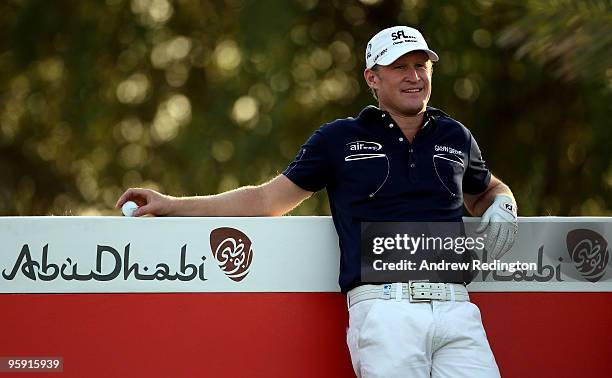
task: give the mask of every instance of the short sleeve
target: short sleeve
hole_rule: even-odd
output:
[[[489,184],[491,178],[491,174],[483,158],[479,147],[476,141],[470,133],[470,149],[468,163],[463,179],[463,192],[469,194],[479,194],[485,191]]]
[[[324,137],[321,131],[317,130],[301,148],[294,160],[289,165],[283,174],[302,189],[313,192],[323,189],[327,185],[330,176],[329,172],[331,163],[328,158]]]

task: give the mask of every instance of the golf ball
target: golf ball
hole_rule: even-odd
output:
[[[122,212],[124,216],[128,217],[132,217],[134,212],[138,207],[138,206],[135,202],[131,201],[126,201],[122,206]]]

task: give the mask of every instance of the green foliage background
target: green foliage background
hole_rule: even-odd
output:
[[[282,171],[308,136],[323,122],[356,114],[373,101],[362,78],[366,40],[382,28],[401,23],[419,28],[442,59],[434,68],[434,89],[430,104],[443,109],[472,129],[492,170],[515,190],[521,215],[608,215],[612,213],[611,113],[612,95],[612,4],[608,1],[496,1],[264,0],[135,0],[77,1],[7,0],[0,2],[0,215],[116,214],[112,207],[123,190],[131,186],[151,187],[173,195],[207,194],[263,182]],[[328,203],[321,192],[295,210],[294,214],[328,214]]]

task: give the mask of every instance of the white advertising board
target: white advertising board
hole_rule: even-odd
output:
[[[0,217],[0,293],[199,292],[338,292],[339,255],[338,240],[330,217],[137,218],[112,217]],[[609,264],[608,240],[612,240],[612,218],[569,218],[538,217],[520,219],[518,239],[511,251],[504,256],[503,261],[537,262],[537,269],[530,272],[480,272],[468,287],[472,291],[612,291],[612,279]],[[475,218],[465,218],[468,224],[476,222]]]

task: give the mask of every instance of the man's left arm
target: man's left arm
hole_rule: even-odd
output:
[[[495,176],[491,175],[490,181],[484,192],[475,195],[464,193],[464,203],[469,213],[474,216],[482,216],[495,200],[496,196],[503,195],[509,197],[512,204],[516,209],[516,202],[510,188]]]
[[[486,234],[486,248],[493,259],[499,259],[513,246],[518,228],[517,217],[517,209],[516,202],[510,188],[500,180],[491,175],[490,181],[486,189],[481,193],[476,195],[464,193],[464,203],[468,211],[475,216],[482,216],[480,224],[476,232]]]

